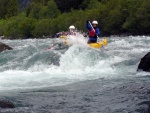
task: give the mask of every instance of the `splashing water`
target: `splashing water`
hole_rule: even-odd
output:
[[[13,101],[17,107],[13,109],[0,109],[0,113],[50,113],[102,113],[148,113],[149,105],[149,100],[150,76],[149,78],[150,73],[144,72],[136,72],[140,60],[146,53],[150,51],[149,47],[150,45],[150,36],[140,36],[132,37],[134,36],[124,37],[112,37],[108,38],[108,46],[102,49],[95,49],[91,48],[86,45],[86,39],[80,35],[76,40],[74,36],[67,37],[71,43],[70,47],[47,49],[50,46],[54,43],[58,41],[58,39],[39,39],[17,40],[1,40],[5,43],[14,48],[12,51],[7,50],[1,53],[0,54],[0,99],[9,100]]]
[[[137,76],[136,71],[138,64],[140,60],[149,50],[150,43],[150,38],[146,36],[141,37],[139,36],[135,37],[129,36],[131,37],[114,37],[108,38],[108,46],[103,51],[99,49],[99,50],[91,48],[85,46],[85,40],[83,36],[78,36],[79,40],[75,40],[73,36],[69,36],[70,42],[72,42],[72,46],[69,47],[69,49],[57,50],[44,50],[48,47],[53,43],[55,39],[39,39],[17,40],[1,40],[5,43],[9,45],[15,49],[11,51],[5,51],[0,54],[0,91],[30,89],[46,87],[54,86],[59,85],[59,86],[64,85],[69,83],[73,83],[81,81],[92,80],[102,78],[108,79],[115,78],[124,78],[128,77]]]

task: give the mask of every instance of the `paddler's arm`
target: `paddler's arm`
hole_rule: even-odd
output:
[[[87,20],[86,25],[86,26],[89,31],[89,36],[93,37],[95,35],[95,31],[89,22],[89,20]]]
[[[99,36],[100,36],[100,32],[99,28],[96,28],[95,32],[96,30],[96,35]]]
[[[90,31],[92,30],[92,27],[89,22],[91,21],[87,20],[86,24],[86,28]]]

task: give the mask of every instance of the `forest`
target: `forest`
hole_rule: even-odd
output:
[[[54,36],[57,32],[62,31],[67,31],[70,25],[74,25],[79,31],[87,32],[86,25],[85,27],[86,20],[92,20],[90,21],[96,20],[99,22],[98,26],[101,31],[101,36],[129,34],[130,35],[150,35],[150,0],[32,0],[27,7],[21,9],[18,0],[0,0],[0,36],[4,36],[7,38],[13,39],[20,38],[20,39],[25,38],[41,38],[44,36]]]

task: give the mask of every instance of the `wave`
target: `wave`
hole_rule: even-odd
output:
[[[140,37],[140,36],[135,37],[132,36],[128,37],[118,37],[108,38],[108,46],[104,50],[100,49],[96,49],[90,48],[82,44],[75,43],[71,46],[69,48],[48,50],[47,48],[52,44],[53,44],[56,39],[40,39],[18,40],[3,40],[3,42],[9,45],[15,49],[11,51],[5,51],[0,54],[0,90],[2,91],[31,89],[36,88],[46,87],[59,85],[63,85],[80,81],[99,79],[103,78],[105,79],[109,79],[121,77],[125,78],[127,77],[140,76],[136,72],[137,66],[140,60],[149,50],[150,43],[150,38],[145,36]]]

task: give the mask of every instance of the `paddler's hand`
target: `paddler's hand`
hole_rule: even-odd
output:
[[[95,33],[94,37],[95,37],[99,36]]]

